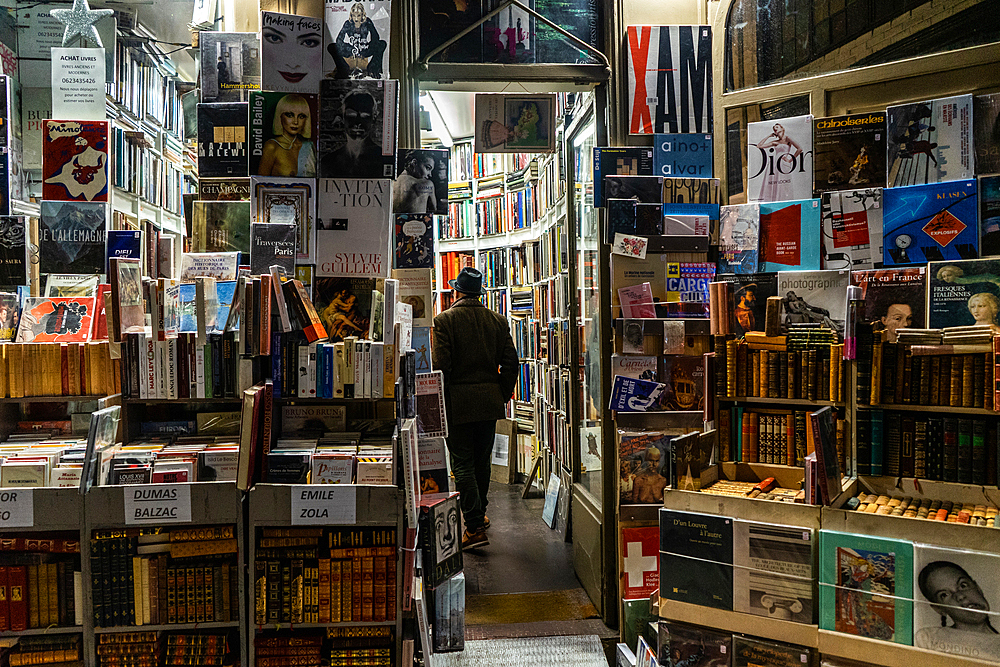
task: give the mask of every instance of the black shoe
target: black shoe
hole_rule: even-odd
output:
[[[489,545],[489,540],[484,530],[472,533],[466,530],[463,536],[462,545],[462,550],[474,549],[484,547]]]

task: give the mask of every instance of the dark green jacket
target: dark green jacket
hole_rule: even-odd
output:
[[[505,405],[512,397],[519,373],[519,359],[510,334],[508,323],[504,317],[488,309],[475,296],[457,300],[451,307],[434,318],[433,345],[433,368],[443,372],[449,422],[456,424],[505,418]]]

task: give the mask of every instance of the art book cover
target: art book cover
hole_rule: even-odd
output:
[[[39,223],[39,269],[40,273],[97,274],[105,271],[105,251],[106,205],[102,203],[51,201],[42,201],[41,206],[41,215]]]
[[[734,304],[733,321],[730,328],[739,337],[749,331],[764,331],[765,325],[766,304],[769,297],[778,295],[777,273],[753,273],[751,274],[716,274],[716,280],[733,283]]]
[[[604,206],[605,198],[603,185],[605,176],[622,175],[629,175],[650,176],[654,174],[654,167],[653,150],[642,147],[594,147],[593,152],[593,167],[594,207]]]
[[[42,198],[46,200],[108,202],[108,185],[109,127],[106,121],[71,121],[45,120],[43,125]]]
[[[981,235],[980,244],[980,256],[986,257],[1000,254],[1000,175],[983,177],[978,179],[979,208],[979,215]]]
[[[272,265],[280,265],[284,270],[286,275],[290,276],[294,274],[296,239],[296,226],[292,223],[251,223],[250,275],[261,275],[269,272]]]
[[[327,331],[331,342],[338,342],[350,335],[367,340],[372,308],[372,292],[376,287],[376,279],[367,277],[337,277],[333,278],[319,277],[314,280],[313,291],[313,301],[320,319]]]
[[[521,94],[517,95],[495,94],[476,94],[475,99],[475,153],[488,153],[554,152],[556,128],[556,94]]]
[[[887,188],[968,179],[974,177],[973,125],[973,95],[962,95],[887,107]]]
[[[885,266],[921,264],[931,261],[970,259],[978,257],[979,232],[977,202],[977,183],[975,179],[885,189],[883,195],[883,261]]]
[[[855,271],[851,273],[851,284],[861,287],[864,304],[863,320],[872,323],[874,331],[886,331],[888,342],[896,342],[898,328],[922,328],[926,326],[925,305],[927,282],[927,267],[910,267],[890,269]]]
[[[417,422],[418,432],[422,437],[433,438],[446,438],[448,434],[448,428],[445,403],[443,373],[439,371],[432,371],[427,373],[418,374],[416,380]]]
[[[613,316],[618,316],[622,304],[619,289],[649,283],[652,295],[653,310],[656,304],[666,302],[666,263],[662,254],[656,253],[648,253],[644,259],[619,255],[612,255],[611,280],[613,289],[612,296],[612,304]],[[657,317],[653,314],[647,317]]]
[[[662,431],[635,432],[619,431],[618,436],[619,470],[619,491],[621,504],[662,504],[664,490],[668,482],[671,436]]]
[[[773,202],[812,198],[813,188],[813,115],[804,115],[771,121],[749,122],[747,127],[748,147],[748,196],[750,201]]]
[[[766,272],[785,270],[820,270],[820,199],[807,199],[805,200],[761,203],[759,207],[759,254],[758,261],[760,270]]]
[[[721,206],[719,222],[719,256],[717,268],[718,273],[752,274],[757,272],[759,268],[760,205],[752,203]]]
[[[658,373],[657,368],[659,359],[655,356],[627,354],[623,355],[613,354],[611,360],[612,376],[620,375],[631,378],[657,382]]]
[[[659,664],[663,667],[730,667],[734,635],[699,627],[664,621],[660,621],[657,625],[658,634]]]
[[[142,232],[138,230],[107,230],[106,235],[107,259],[117,257],[139,259],[141,258],[142,239]],[[108,273],[110,264],[106,262],[104,273]]]
[[[692,304],[678,311],[668,310],[666,314],[661,316],[695,315],[700,314],[708,315],[709,293],[709,283],[713,281],[715,276],[715,264],[708,262],[666,262],[666,303]],[[705,309],[704,313],[699,313],[697,308],[693,304],[704,304]]]
[[[244,178],[248,176],[248,124],[249,104],[244,102],[234,103],[201,103],[197,104],[198,126],[198,165],[199,175],[205,177],[223,177]]]
[[[393,213],[398,214],[407,213],[448,215],[449,150],[431,149],[399,149],[397,162],[398,172],[393,187]]]
[[[398,302],[410,305],[412,309],[413,328],[430,327],[433,319],[433,308],[431,274],[430,269],[394,269],[391,276],[399,281],[398,292]]]
[[[883,266],[883,188],[825,192],[822,196],[822,269],[877,269]]]
[[[977,325],[1000,325],[1000,259],[987,258],[985,259],[930,263],[927,268],[928,274],[927,325],[931,328]]]
[[[813,197],[820,197],[824,192],[865,188],[885,188],[886,171],[885,166],[886,144],[886,114],[881,111],[872,113],[845,115],[814,119],[814,178]]]
[[[261,86],[263,90],[292,93],[318,94],[323,57],[323,21],[318,18],[267,11],[261,11],[260,36],[262,68]]]
[[[720,201],[720,180],[713,178],[688,178],[674,177],[662,179],[662,203],[667,204],[709,204],[718,205]]]
[[[111,261],[111,271],[108,277],[111,288],[112,315],[117,311],[118,316],[116,325],[118,329],[114,338],[120,340],[119,335],[125,333],[142,332],[144,324],[144,303],[141,272],[139,260],[116,258]]]
[[[613,239],[615,234],[654,236],[663,234],[665,218],[662,211],[662,206],[658,203],[641,203],[634,199],[605,199],[608,224],[607,238]]]
[[[16,343],[68,342],[84,342],[88,340],[94,315],[94,297],[29,297],[25,299],[17,334]]]
[[[618,293],[622,311],[622,317],[629,318],[655,318],[656,314],[651,287],[649,283],[643,283],[638,285],[622,287],[618,289]]]
[[[814,623],[815,572],[813,568],[814,558],[814,531],[808,528],[756,522],[736,519],[734,525],[734,610],[786,621],[808,624]]]
[[[659,512],[660,540],[660,594],[663,598],[726,610],[733,610],[733,520],[727,517],[678,511],[661,508]]]
[[[823,530],[820,532],[819,581],[819,627],[823,629],[907,645],[912,644],[912,610],[913,546],[910,542]]]
[[[997,601],[1000,596],[1000,579],[996,576],[1000,568],[1000,556],[994,553],[955,550],[919,544],[914,545],[913,634],[913,645],[917,647],[997,664],[1000,660],[1000,636],[996,633],[1000,623],[1000,613],[997,609]]]
[[[20,319],[20,314],[21,310],[19,297],[16,293],[8,292],[0,292],[0,342],[13,342],[16,336]]]
[[[251,182],[249,178],[199,178],[197,199],[207,201],[243,201],[251,199]]]
[[[656,134],[654,138],[654,173],[659,176],[673,178],[710,178],[714,175],[713,168],[713,140],[711,134]]]
[[[250,252],[250,203],[241,201],[195,201],[192,219],[192,247],[195,252]]]
[[[397,109],[397,80],[334,80],[324,79],[321,83],[320,119],[318,141],[320,161],[319,176],[325,178],[392,178],[396,177]]]
[[[250,91],[261,89],[261,63],[260,42],[256,33],[201,31],[199,35],[200,60],[201,66],[200,77],[201,102],[246,102]]]
[[[987,95],[978,95],[973,98],[974,143],[976,155],[975,168],[976,173],[980,175],[1000,173],[1000,92]]]
[[[317,276],[350,276],[387,277],[392,267],[391,240],[392,233],[391,210],[391,181],[383,179],[360,180],[356,179],[319,179],[317,238]]]
[[[733,635],[732,667],[800,667],[813,665],[813,649],[777,642],[763,641],[740,635]]]
[[[622,527],[621,532],[621,547],[624,566],[622,597],[627,600],[642,599],[647,600],[658,587],[658,571],[657,562],[659,542],[658,527],[654,526],[644,527]]]
[[[253,176],[250,180],[251,217],[254,222],[273,223],[292,223],[296,225],[296,262],[309,264],[315,261],[316,207],[316,179],[306,179]]]
[[[315,141],[318,135],[319,117],[319,95],[304,93],[284,93],[253,91],[249,97],[249,175],[254,176],[314,178],[317,173],[317,154]]]
[[[434,262],[433,216],[429,214],[395,214],[395,239],[394,268],[401,269],[433,268]]]
[[[658,207],[662,220],[662,234],[666,236],[677,235],[685,235],[708,236],[710,232],[711,218],[704,215],[663,214],[663,207]]]
[[[663,363],[660,378],[665,387],[660,397],[660,409],[671,411],[687,411],[702,410],[704,406],[704,359],[700,356],[683,356],[669,355],[662,358]]]
[[[389,72],[388,62],[391,20],[391,0],[326,0],[324,13],[325,33],[324,43],[326,47],[323,59],[322,70],[325,77],[358,79],[362,78],[381,79],[387,77]]]
[[[712,90],[711,27],[707,25],[667,26],[634,25],[627,27],[627,65],[628,125],[630,134],[689,133],[708,134],[712,132]]]
[[[640,412],[657,411],[660,398],[665,388],[663,384],[656,382],[627,378],[623,376],[614,376],[610,409],[619,412]]]
[[[810,323],[828,327],[837,332],[839,337],[843,338],[846,321],[846,289],[850,280],[850,272],[846,271],[821,270],[819,271],[806,271],[778,272],[778,295],[782,297],[781,312],[783,330],[787,329],[788,325],[794,323]]]
[[[429,326],[424,327],[414,326],[412,333],[412,348],[415,352],[416,362],[415,370],[419,373],[431,372],[432,368],[432,340],[433,328]]]
[[[12,289],[21,285],[28,285],[28,251],[26,241],[26,218],[19,216],[0,216],[0,288]]]

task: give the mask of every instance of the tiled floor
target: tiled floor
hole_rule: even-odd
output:
[[[441,654],[434,657],[433,667],[481,667],[485,665],[492,667],[608,667],[599,637],[595,635],[573,636],[478,640],[467,641],[465,650],[461,653]]]

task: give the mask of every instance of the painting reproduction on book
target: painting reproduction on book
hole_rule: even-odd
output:
[[[372,291],[376,282],[374,278],[342,278],[317,278],[314,283],[313,300],[318,314],[329,336],[331,342],[339,342],[349,335],[367,339],[371,314]]]
[[[928,326],[934,328],[975,325],[1000,326],[1000,259],[988,258],[986,259],[944,262],[931,262],[928,266]]]
[[[865,304],[863,317],[865,321],[872,323],[874,331],[886,331],[888,342],[896,342],[898,328],[923,328],[925,324],[925,295],[927,280],[926,267],[909,267],[893,269],[854,271],[851,275],[852,284],[860,286]]]
[[[733,295],[734,309],[731,326],[733,331],[739,336],[744,334],[748,331],[764,331],[765,325],[766,304],[769,297],[778,295],[777,286],[777,273],[754,273],[750,274],[718,274],[716,280],[733,283]]]
[[[619,431],[619,491],[621,504],[652,503],[662,503],[664,490],[668,482],[668,468],[670,457],[670,441],[672,437],[661,431],[641,432],[633,432]]]
[[[885,187],[886,168],[885,112],[867,113],[814,119],[814,196],[818,197],[824,192],[862,187],[871,188]]]

